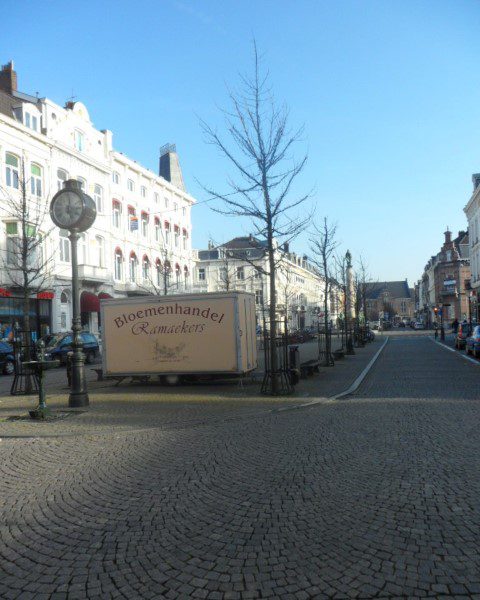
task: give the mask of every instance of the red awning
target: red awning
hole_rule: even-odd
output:
[[[101,292],[98,294],[98,298],[101,299],[108,299],[113,297],[109,294],[105,292]]]
[[[100,304],[99,299],[94,293],[84,291],[81,295],[80,304],[81,312],[100,312]]]

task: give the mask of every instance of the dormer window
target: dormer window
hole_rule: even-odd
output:
[[[84,150],[85,141],[83,132],[79,131],[80,130],[75,130],[74,133],[74,142],[76,150],[80,152]]]
[[[33,115],[29,112],[25,112],[24,115],[24,122],[25,126],[35,131],[38,131],[38,117]]]

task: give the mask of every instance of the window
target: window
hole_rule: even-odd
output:
[[[157,218],[156,217],[154,221],[155,241],[161,241],[161,231],[160,220]]]
[[[244,267],[237,267],[236,272],[236,276],[237,280],[244,280],[245,278]]]
[[[121,207],[120,203],[116,200],[114,200],[112,206],[113,206],[112,219],[113,226],[118,229],[121,225]]]
[[[254,268],[254,277],[255,279],[259,279],[261,276],[261,272],[259,268]]]
[[[142,274],[144,282],[149,280],[150,272],[150,263],[148,258],[146,255],[143,257],[142,264]]]
[[[123,277],[123,255],[120,249],[118,247],[115,251],[114,260],[114,276],[117,281],[121,281]]]
[[[170,244],[170,224],[167,220],[165,223],[165,244],[168,245]]]
[[[32,115],[32,123],[31,128],[36,131],[38,130],[38,121],[37,117]]]
[[[26,127],[30,128],[31,126],[31,117],[30,113],[26,112],[24,115],[24,119]]]
[[[137,271],[138,261],[136,256],[134,252],[132,252],[130,256],[129,265],[129,279],[132,283],[136,281]]]
[[[28,112],[24,112],[24,122],[25,126],[35,131],[38,131],[38,117],[33,115]]]
[[[182,216],[185,217],[186,217],[186,209],[184,206],[182,209]]]
[[[84,149],[84,133],[78,130],[74,130],[74,143],[76,150],[81,151],[85,150]]]
[[[177,212],[178,210],[178,205],[175,201],[174,206],[174,212]]]
[[[20,243],[20,239],[18,233],[18,222],[6,222],[7,246],[7,253],[6,260],[8,265],[18,266],[19,262],[19,252],[21,249]]]
[[[128,191],[133,192],[135,187],[134,183],[132,179],[128,179],[127,182],[127,187]]]
[[[174,229],[174,243],[176,248],[179,248],[180,234],[180,230],[178,226],[175,226]]]
[[[68,175],[66,171],[62,169],[58,169],[57,172],[57,186],[58,190],[64,189],[63,188],[64,182],[68,179]]]
[[[145,186],[142,185],[140,189],[141,193],[141,195],[144,199],[145,198],[147,194],[147,190]]]
[[[148,231],[148,214],[144,212],[142,212],[141,217],[141,226],[142,236],[147,237]]]
[[[256,290],[255,293],[255,304],[258,305],[263,305],[263,290]]]
[[[59,245],[60,257],[60,261],[65,262],[70,262],[70,241],[68,237],[68,231],[63,229],[59,230],[60,241]]]
[[[182,233],[183,245],[183,250],[187,250],[188,233],[187,233],[186,229],[183,229]]]
[[[189,277],[189,273],[188,268],[187,266],[184,266],[184,272],[185,288],[187,288],[188,281]]]
[[[181,269],[179,265],[177,264],[176,263],[175,270],[175,275],[177,288],[178,288],[180,284],[181,274]]]
[[[117,171],[113,171],[112,175],[112,179],[113,183],[118,185],[120,182],[120,176],[118,172]]]
[[[169,200],[166,196],[165,198],[165,208],[168,208],[169,206]]]
[[[155,267],[156,271],[156,282],[157,286],[160,286],[162,283],[162,268],[160,259],[157,259]]]
[[[156,191],[154,194],[154,203],[157,204],[159,203],[159,195]]]
[[[99,267],[104,267],[104,241],[103,237],[97,235],[95,239],[96,243],[96,251],[97,257],[96,255],[97,265]]]
[[[96,205],[97,211],[99,213],[103,212],[103,189],[99,184],[95,184],[94,189],[94,200]]]
[[[201,281],[205,281],[206,277],[206,275],[205,268],[199,268],[198,271],[198,280]]]
[[[36,164],[32,164],[31,167],[30,185],[32,194],[40,198],[42,194],[42,171],[40,166]]]
[[[79,182],[81,187],[82,191],[86,192],[87,188],[87,184],[85,179],[83,177],[77,176],[76,180]]]
[[[138,230],[138,218],[136,215],[136,211],[134,207],[130,206],[128,208],[129,225],[128,223],[130,233],[131,232],[137,232]]]
[[[87,242],[87,238],[85,233],[81,233],[78,241],[79,255],[78,260],[79,264],[88,264],[88,255]]]
[[[6,182],[7,186],[17,189],[19,189],[19,159],[14,155],[10,153],[6,153]]]

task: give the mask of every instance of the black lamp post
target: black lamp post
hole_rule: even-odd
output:
[[[72,266],[72,306],[73,310],[72,329],[73,338],[72,381],[71,392],[69,398],[69,407],[81,407],[88,406],[89,400],[84,369],[84,359],[82,351],[80,305],[80,296],[78,274],[78,255],[77,250],[79,234],[90,228],[96,217],[96,207],[93,199],[82,191],[80,182],[73,180],[66,180],[63,189],[56,193],[52,199],[50,207],[50,214],[54,223],[59,227],[70,231],[69,237],[71,244]]]

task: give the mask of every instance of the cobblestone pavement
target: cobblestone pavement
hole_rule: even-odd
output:
[[[44,599],[117,598],[266,598],[305,599],[309,598],[480,597],[479,512],[480,492],[478,368],[424,337],[392,338],[357,394],[349,399],[286,412],[268,410],[177,427],[81,436],[76,438],[4,439],[0,442],[0,598]]]

